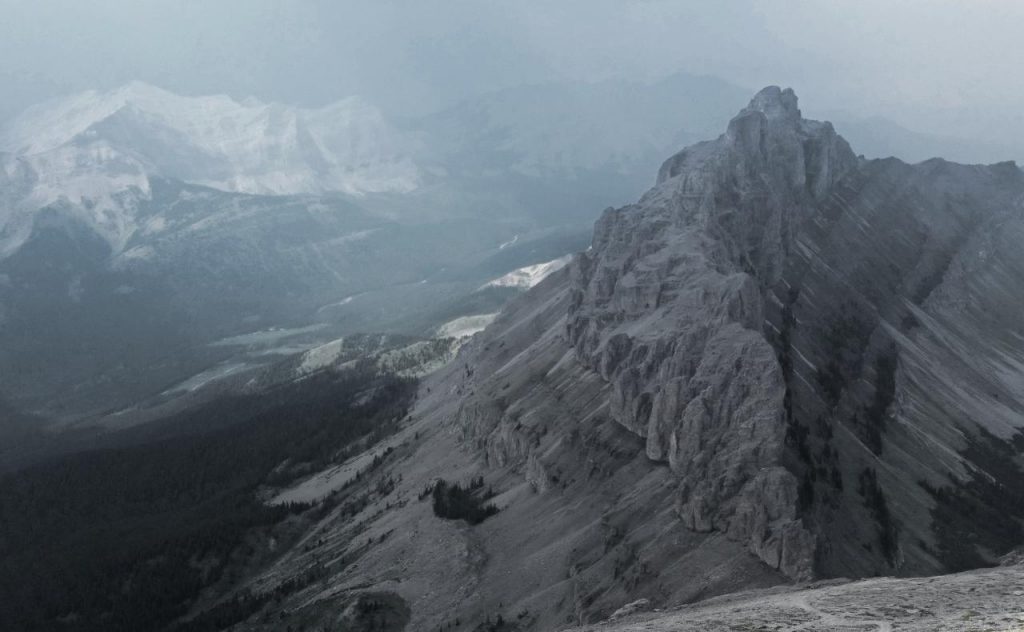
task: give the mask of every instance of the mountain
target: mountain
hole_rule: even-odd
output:
[[[137,81],[107,93],[91,91],[35,106],[0,129],[0,146],[7,214],[0,216],[0,255],[12,253],[28,236],[35,210],[63,200],[77,207],[79,216],[118,250],[139,227],[135,214],[135,200],[149,195],[149,177],[169,178],[235,192],[267,194],[292,194],[337,191],[355,194],[388,191],[406,192],[417,187],[419,172],[411,158],[411,142],[386,121],[376,108],[354,97],[314,111],[251,100],[240,103],[224,96],[182,97]]]
[[[387,594],[406,605],[415,629],[500,622],[512,629],[552,629],[568,623],[596,622],[641,597],[657,607],[815,578],[932,574],[987,566],[1024,541],[1024,398],[1024,336],[1017,317],[1024,288],[1024,172],[1012,163],[968,167],[935,159],[912,166],[895,159],[861,160],[830,124],[803,119],[792,91],[770,87],[757,94],[717,139],[693,145],[663,162],[656,185],[635,204],[607,210],[596,224],[591,248],[514,301],[447,366],[424,382],[409,420],[388,445],[378,476],[398,483],[378,494],[373,481],[322,488],[340,503],[366,492],[365,506],[326,516],[314,529],[316,546],[290,552],[245,585],[255,591],[272,590],[322,558],[360,560],[328,572],[327,584],[293,592],[278,611],[301,619],[358,594]]]
[[[577,358],[611,385],[610,415],[644,439],[647,457],[666,463],[681,478],[678,513],[689,529],[724,533],[790,577],[936,572],[979,565],[1018,541],[1020,514],[1015,508],[1022,402],[1012,393],[1021,374],[1010,368],[1023,351],[1008,319],[1017,309],[1020,258],[1009,244],[1023,225],[1024,174],[1012,163],[970,168],[937,160],[910,166],[896,160],[860,161],[830,125],[802,119],[792,92],[771,88],[759,93],[719,140],[686,149],[662,165],[658,185],[635,206],[606,213],[596,228],[593,251],[576,264],[565,332]],[[949,520],[963,502],[979,514],[996,513],[992,526],[968,536],[968,524]]]
[[[373,105],[354,96],[317,109],[306,109],[249,99],[239,102],[225,96],[185,97],[139,82],[134,82],[108,92],[90,91],[31,107],[0,130],[0,151],[28,157],[73,148],[85,154],[101,151],[115,152],[139,163],[151,173],[229,191],[266,194],[284,194],[341,191],[355,193],[412,190],[420,177],[411,159],[415,147]]]
[[[0,181],[0,364],[5,376],[0,388],[14,406],[60,422],[119,412],[191,379],[204,381],[358,332],[425,334],[447,321],[477,311],[492,313],[515,291],[481,293],[480,285],[513,269],[566,254],[583,243],[585,226],[535,212],[534,205],[484,191],[438,190],[413,162],[418,141],[389,124],[376,109],[354,97],[316,111],[221,97],[184,97],[135,82],[106,94],[92,91],[33,107],[0,130]],[[222,343],[248,334],[245,344]]]

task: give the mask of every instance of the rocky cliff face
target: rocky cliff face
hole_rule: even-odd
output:
[[[811,215],[837,179],[857,166],[855,155],[829,125],[802,120],[792,91],[764,90],[730,124],[725,136],[674,155],[661,169],[658,185],[635,205],[606,212],[596,226],[593,250],[580,256],[575,268],[566,334],[578,358],[611,385],[611,416],[644,440],[648,458],[667,462],[679,478],[678,510],[685,525],[694,530],[723,532],[742,542],[766,562],[795,578],[811,575],[814,539],[797,517],[798,480],[782,465],[785,446],[785,376],[772,346],[761,331],[765,312],[763,288],[779,281],[799,224]]]
[[[606,211],[597,223],[592,248],[577,257],[563,283],[565,317],[543,336],[568,348],[566,355],[606,386],[602,412],[641,440],[648,460],[669,465],[675,481],[673,505],[683,526],[693,531],[722,533],[792,579],[831,574],[916,573],[977,565],[1011,544],[1019,530],[1018,448],[1024,421],[1019,390],[1024,353],[1015,315],[1022,305],[1021,258],[1011,245],[1024,223],[1024,175],[1015,165],[963,166],[936,160],[910,166],[895,160],[859,160],[830,124],[802,119],[794,92],[771,87],[758,94],[719,138],[684,150],[664,163],[656,186],[636,204]],[[521,462],[540,490],[545,459],[516,438],[521,418],[537,412],[530,393],[511,406],[476,392],[463,407],[462,424],[486,435],[489,452],[501,464]],[[1003,499],[1001,527],[957,543],[969,524],[942,525],[944,514],[994,515]],[[498,327],[482,344],[490,350],[508,335]],[[999,454],[998,465],[987,463],[982,454]],[[495,377],[487,375],[475,381],[479,388]]]
[[[393,590],[411,605],[415,625],[438,627],[460,612],[463,622],[522,612],[519,626],[547,629],[558,623],[598,620],[638,597],[660,604],[684,602],[745,588],[821,576],[929,573],[985,565],[1024,540],[1021,440],[1024,424],[1024,327],[1019,320],[1024,292],[1024,173],[1014,165],[963,166],[935,160],[916,165],[858,158],[831,125],[803,119],[793,92],[772,87],[760,92],[718,139],[689,147],[664,163],[656,186],[634,205],[606,211],[596,225],[592,247],[514,303],[448,367],[425,383],[404,448],[388,466],[405,477],[395,494],[416,494],[438,477],[456,481],[482,474],[499,494],[500,514],[473,528],[453,526],[412,505],[366,515],[361,530],[399,534],[374,549],[374,561],[339,575],[334,592],[370,585]],[[436,546],[463,552],[438,567]],[[400,580],[382,569],[402,565]]]

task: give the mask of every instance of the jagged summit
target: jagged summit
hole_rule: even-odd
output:
[[[808,578],[813,574],[814,539],[797,514],[798,479],[785,466],[785,376],[772,346],[762,333],[765,314],[763,291],[783,278],[799,225],[817,212],[816,207],[836,181],[858,164],[851,150],[829,125],[801,119],[794,92],[769,86],[730,122],[726,135],[684,150],[663,165],[658,186],[637,204],[606,212],[596,225],[593,249],[579,256],[566,332],[579,360],[600,374],[613,390],[609,408],[613,418],[645,439],[647,458],[668,463],[681,479],[678,510],[686,526],[697,531],[720,531],[745,544],[766,563],[791,577]]]
[[[801,113],[798,107],[798,98],[792,88],[783,89],[773,85],[763,89],[754,96],[746,110],[760,111],[770,118],[797,120],[801,118]]]
[[[77,152],[79,162],[94,162],[98,146],[107,154],[117,153],[126,161],[137,161],[149,174],[170,177],[232,191],[279,194],[339,191],[354,193],[378,191],[408,191],[418,186],[418,170],[410,160],[413,143],[390,124],[379,110],[359,98],[351,97],[318,109],[307,109],[249,99],[239,102],[225,95],[181,96],[137,80],[107,92],[92,90],[34,106],[0,129],[0,150],[43,162],[53,152]],[[101,170],[93,175],[97,179],[110,176]]]
[[[782,90],[774,85],[762,90],[729,122],[726,133],[717,139],[687,148],[667,160],[660,168],[657,183],[662,183],[682,175],[686,176],[670,187],[681,187],[680,194],[692,196],[739,185],[738,179],[746,180],[744,187],[765,188],[764,178],[771,178],[776,184],[773,188],[774,193],[792,196],[792,200],[780,200],[783,204],[800,205],[820,198],[842,175],[857,167],[857,158],[845,140],[838,135],[830,123],[803,119],[797,105],[797,97],[791,89]]]

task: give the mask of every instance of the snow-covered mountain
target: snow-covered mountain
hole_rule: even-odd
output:
[[[240,102],[226,96],[187,97],[135,81],[110,92],[89,91],[34,106],[0,129],[6,214],[0,214],[0,254],[10,253],[27,237],[35,210],[58,201],[76,207],[80,216],[117,250],[137,228],[131,200],[149,197],[149,177],[158,176],[213,187],[224,191],[262,194],[408,192],[418,187],[421,173],[413,161],[414,142],[389,123],[377,108],[355,96],[315,110],[250,100]]]
[[[89,91],[35,106],[0,130],[0,151],[28,157],[74,147],[85,154],[101,147],[116,151],[161,175],[229,191],[266,194],[286,194],[334,191],[353,193],[411,190],[417,186],[419,174],[411,158],[411,141],[390,124],[376,107],[356,96],[313,110],[249,99],[240,102],[224,95],[197,97],[180,96],[138,81],[109,92]]]

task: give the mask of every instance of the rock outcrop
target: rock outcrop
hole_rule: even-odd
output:
[[[771,87],[760,92],[717,139],[684,150],[664,163],[656,186],[634,205],[607,210],[596,224],[592,248],[577,257],[557,289],[566,310],[535,324],[525,350],[495,374],[474,375],[458,416],[466,437],[475,437],[494,466],[522,466],[535,490],[548,489],[541,476],[553,451],[522,419],[543,414],[544,404],[529,390],[516,389],[518,370],[531,374],[535,345],[567,345],[566,357],[606,385],[601,412],[642,440],[647,459],[668,464],[676,482],[674,506],[681,524],[692,531],[722,533],[793,580],[818,575],[937,571],[987,559],[983,551],[962,556],[936,519],[976,477],[1013,496],[1014,486],[966,453],[993,450],[1006,454],[1000,472],[1014,473],[1019,459],[1009,441],[1022,437],[1024,401],[1008,387],[1024,377],[1024,350],[1013,315],[1024,292],[1021,257],[1010,254],[1010,236],[1021,230],[1024,175],[1014,164],[965,167],[937,160],[911,166],[895,160],[859,160],[830,124],[802,119],[794,92]],[[482,337],[480,351],[463,359],[468,371],[510,340],[510,329],[500,323]],[[544,426],[542,435],[569,432],[574,419]],[[1006,517],[1008,533],[1019,528],[1017,514]],[[959,364],[971,387],[955,384]],[[505,382],[499,394],[487,387],[495,378]]]
[[[662,166],[658,185],[635,205],[606,212],[596,225],[593,250],[580,256],[574,267],[567,335],[579,359],[612,385],[611,414],[618,422],[645,439],[648,458],[667,462],[680,479],[679,513],[689,529],[723,532],[747,544],[765,561],[795,578],[810,577],[815,540],[802,526],[796,513],[798,480],[782,465],[785,446],[785,379],[774,349],[761,331],[764,320],[764,288],[780,280],[797,225],[813,212],[837,178],[856,167],[857,158],[830,125],[802,120],[792,91],[770,88],[760,92],[720,139],[680,152]]]

